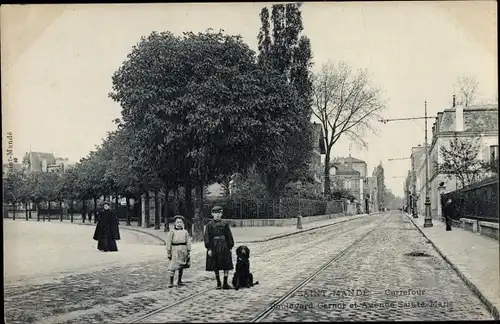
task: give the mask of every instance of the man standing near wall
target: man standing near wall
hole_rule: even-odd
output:
[[[452,199],[450,198],[448,198],[446,202],[443,205],[443,210],[446,222],[446,231],[451,231],[452,229],[452,218],[451,211]]]

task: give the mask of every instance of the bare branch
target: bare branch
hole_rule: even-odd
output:
[[[467,106],[473,104],[476,98],[477,94],[478,83],[475,77],[465,76],[458,78],[454,88],[458,91],[458,103]]]
[[[332,147],[344,134],[354,139],[359,143],[366,130],[371,131],[376,131],[372,124],[381,111],[385,109],[385,105],[380,98],[380,91],[376,88],[371,86],[365,71],[352,72],[351,68],[344,62],[341,62],[336,65],[329,63],[323,65],[321,71],[315,76],[313,84],[313,97],[315,98],[313,108],[313,113],[322,123],[324,127],[327,147]],[[352,136],[355,132],[357,136]]]

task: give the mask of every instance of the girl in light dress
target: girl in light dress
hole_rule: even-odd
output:
[[[172,288],[174,279],[175,271],[178,271],[178,280],[177,285],[182,286],[186,285],[182,281],[182,277],[184,268],[189,267],[189,260],[191,248],[191,240],[187,230],[184,229],[184,224],[185,220],[183,216],[177,214],[174,218],[174,229],[168,232],[166,244],[167,254],[168,260],[170,261],[167,269],[170,273],[170,277],[169,288]]]

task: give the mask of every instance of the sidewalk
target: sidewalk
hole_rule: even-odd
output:
[[[448,262],[471,289],[484,303],[495,319],[499,319],[500,301],[499,247],[499,242],[493,239],[465,230],[458,228],[452,228],[452,231],[445,231],[446,226],[444,222],[433,219],[433,227],[424,228],[424,217],[421,215],[415,219],[410,215],[406,214],[409,218],[417,227],[423,235],[427,238],[442,257]]]
[[[231,230],[235,239],[236,243],[254,243],[263,242],[299,233],[304,232],[355,219],[368,216],[367,214],[363,214],[359,215],[354,215],[338,217],[330,219],[307,223],[302,225],[303,229],[301,230],[296,229],[296,225],[290,226],[284,226],[244,227],[233,227]],[[166,232],[164,232],[163,223],[161,229],[157,230],[153,228],[144,228],[134,225],[128,226],[121,223],[120,229],[130,230],[142,232],[154,236],[165,243],[166,236]]]

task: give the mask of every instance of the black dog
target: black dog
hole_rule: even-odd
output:
[[[246,246],[242,245],[237,248],[236,251],[237,258],[236,269],[232,280],[232,284],[235,290],[237,290],[240,288],[249,288],[255,285],[259,284],[259,282],[253,282],[253,275],[250,271],[250,260],[249,262],[250,254],[250,249]]]

